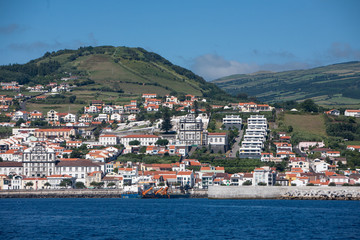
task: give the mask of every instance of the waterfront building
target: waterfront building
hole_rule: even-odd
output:
[[[62,175],[69,175],[75,178],[77,182],[83,182],[85,185],[85,180],[88,173],[96,171],[101,171],[101,166],[97,163],[90,161],[92,160],[80,159],[64,159],[56,164],[56,173]]]
[[[272,168],[267,167],[264,167],[260,168],[256,168],[254,171],[252,185],[255,186],[259,185],[259,183],[264,183],[268,186],[272,186],[275,185],[276,181],[276,172],[271,169]]]

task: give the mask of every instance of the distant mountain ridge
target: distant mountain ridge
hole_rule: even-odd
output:
[[[353,61],[304,70],[299,70],[269,73],[243,74],[233,75],[214,80],[212,82],[230,94],[235,95],[241,93],[245,93],[251,96],[256,96],[259,100],[272,103],[291,100],[300,101],[308,98],[312,98],[318,103],[322,105],[334,105],[339,106],[360,105],[360,61]]]
[[[25,64],[17,64],[0,66],[0,81],[17,81],[21,84],[46,84],[62,77],[66,77],[70,73],[79,77],[80,84],[84,83],[82,87],[83,90],[96,91],[119,92],[131,95],[139,95],[143,93],[156,93],[162,96],[166,94],[190,94],[198,96],[221,96],[227,94],[215,85],[206,81],[201,77],[186,69],[173,64],[169,61],[155,53],[149,52],[142,48],[119,47],[107,46],[101,46],[97,47],[82,47],[76,50],[60,50],[52,53],[48,52],[42,57],[31,61]]]

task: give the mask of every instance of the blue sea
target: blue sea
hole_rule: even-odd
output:
[[[360,239],[360,201],[324,201],[270,200],[220,200],[198,199],[0,199],[0,239],[125,239],[273,239],[277,240],[300,239]]]

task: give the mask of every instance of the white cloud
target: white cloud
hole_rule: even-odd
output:
[[[227,60],[220,56],[213,54],[206,54],[195,58],[194,62],[191,68],[197,74],[203,77],[208,80],[211,80],[226,76],[235,74],[250,73],[255,72],[259,70],[259,66],[256,64],[241,63],[236,61]]]
[[[355,49],[350,45],[347,43],[338,42],[334,42],[330,47],[327,52],[330,58],[337,59],[354,59],[358,60],[360,57],[360,50],[356,49]]]
[[[281,64],[276,64],[270,63],[261,65],[255,64],[245,63],[241,63],[237,61],[227,60],[221,56],[213,54],[207,54],[197,57],[194,61],[194,63],[191,68],[195,73],[203,77],[207,80],[212,80],[223,77],[236,74],[246,74],[253,73],[259,71],[275,71],[273,72],[282,71],[300,69],[306,69],[314,66],[307,63],[294,61]]]

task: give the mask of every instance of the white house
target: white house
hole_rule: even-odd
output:
[[[90,160],[81,159],[77,160],[72,160],[68,159],[70,160],[63,160],[57,163],[56,168],[56,173],[62,175],[69,175],[73,177],[75,177],[76,181],[79,181],[85,183],[85,180],[88,173],[96,171],[101,171],[101,167],[99,164],[95,163]]]
[[[111,106],[107,106],[109,105],[105,106],[104,106],[102,111],[104,112],[102,113],[111,114],[114,112],[114,108]]]
[[[189,187],[193,187],[195,182],[194,175],[195,174],[191,171],[181,171],[176,174],[177,182],[178,183],[182,186],[184,186],[188,185]]]
[[[118,144],[118,137],[115,135],[108,134],[104,135],[101,135],[99,138],[99,142],[100,144],[105,146],[116,145]]]
[[[139,141],[141,146],[143,146],[154,145],[157,140],[161,138],[155,135],[128,135],[123,137],[122,137],[120,141],[125,147],[128,146],[129,146],[129,142],[136,140]]]
[[[76,115],[74,114],[68,113],[68,114],[64,116],[64,120],[65,122],[69,122],[73,123],[76,122]]]
[[[360,110],[345,110],[344,114],[345,116],[356,117],[360,117]]]
[[[208,133],[208,145],[220,145],[222,146],[227,145],[227,134],[225,133]]]
[[[16,111],[13,116],[12,119],[14,121],[18,121],[19,119],[28,120],[28,112],[24,111]]]
[[[318,172],[323,172],[328,171],[329,165],[331,165],[327,163],[318,159],[315,159],[312,165],[312,167],[314,171],[320,173]]]

